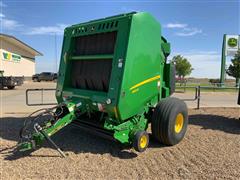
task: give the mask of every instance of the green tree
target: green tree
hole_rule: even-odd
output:
[[[231,63],[226,72],[228,75],[234,77],[236,80],[236,86],[240,85],[239,84],[240,74],[240,49],[235,55],[233,59],[231,59]]]
[[[191,64],[190,63],[187,59],[180,55],[175,55],[177,56],[174,56],[171,62],[175,64],[176,70],[176,76],[177,74],[179,78],[185,78],[185,76],[190,75],[193,69]]]

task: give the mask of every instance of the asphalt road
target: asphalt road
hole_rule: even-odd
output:
[[[55,88],[57,83],[49,82],[26,82],[21,86],[13,90],[4,89],[6,90],[0,90],[1,106],[0,113],[1,116],[17,115],[24,114],[28,114],[33,111],[47,106],[27,106],[25,98],[26,97],[25,93],[26,89],[45,88]],[[239,107],[237,104],[237,96],[238,96],[237,92],[201,92],[201,99],[200,106],[203,107]],[[43,94],[43,102],[51,103],[56,102],[55,97],[55,91],[49,91]],[[30,93],[29,100],[30,103],[41,103],[41,92],[36,93]],[[181,99],[190,99],[190,100],[194,98],[194,92],[189,92],[185,93],[176,93],[172,95]],[[186,101],[189,108],[196,108],[197,104],[197,101]]]
[[[200,107],[240,107],[237,103],[238,93],[236,92],[201,92],[200,103]],[[186,93],[176,93],[172,96],[179,97],[177,98],[188,100],[184,102],[186,102],[189,108],[196,108],[197,106],[197,101],[192,101],[193,98],[194,100],[195,92],[188,92]]]
[[[56,88],[56,83],[50,82],[39,82],[41,83],[35,82],[25,82],[22,86],[16,87],[17,88],[13,90],[3,89],[5,90],[0,90],[0,99],[1,97],[0,106],[1,106],[0,111],[0,115],[4,117],[4,116],[15,115],[28,114],[34,111],[35,110],[42,108],[48,107],[50,106],[27,106],[26,103],[26,89],[48,88]],[[39,92],[37,93],[30,93],[29,100],[30,103],[40,103],[41,101],[41,93]],[[43,101],[46,102],[56,102],[55,98],[54,91],[53,91],[42,94],[44,98]]]

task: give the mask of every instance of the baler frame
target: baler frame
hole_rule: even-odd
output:
[[[175,98],[168,98],[174,90],[174,64],[167,64],[166,58],[170,53],[170,44],[161,35],[161,29],[160,25],[152,16],[147,13],[135,13],[135,12],[88,22],[71,26],[65,29],[63,42],[62,53],[56,92],[56,98],[59,105],[51,118],[45,121],[43,125],[35,124],[35,132],[25,141],[20,144],[20,150],[25,151],[40,146],[45,138],[51,142],[50,137],[58,131],[70,123],[74,123],[82,125],[88,124],[90,128],[96,126],[101,131],[108,135],[112,135],[114,139],[123,144],[132,144],[135,149],[140,152],[144,151],[147,147],[149,142],[149,137],[146,131],[150,122],[152,125],[152,130],[155,138],[164,143],[170,145],[178,143],[183,137],[186,131],[188,121],[187,116],[187,109],[185,103]],[[66,109],[58,116],[59,107]],[[104,64],[108,70],[104,71]],[[95,122],[92,116],[95,116]]]

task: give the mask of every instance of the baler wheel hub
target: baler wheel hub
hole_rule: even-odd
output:
[[[183,127],[184,122],[184,118],[182,113],[180,113],[176,116],[175,127],[175,131],[176,133],[180,133]]]
[[[145,148],[147,145],[148,140],[146,136],[144,134],[140,139],[140,146],[141,148]]]

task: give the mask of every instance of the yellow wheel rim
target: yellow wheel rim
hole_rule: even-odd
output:
[[[147,140],[148,142],[147,137],[148,136],[143,135],[140,139],[140,146],[141,148],[145,148],[147,145]]]
[[[178,133],[182,130],[184,122],[184,118],[182,113],[179,113],[176,118],[175,125],[175,132]]]

